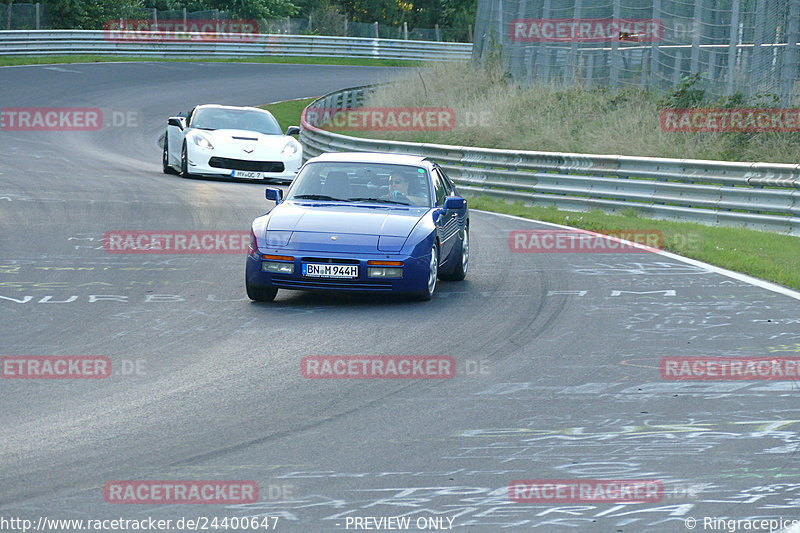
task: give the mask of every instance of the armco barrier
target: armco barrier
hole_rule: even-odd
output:
[[[586,210],[595,208],[613,212],[631,209],[656,218],[712,224],[733,225],[800,235],[800,165],[732,162],[490,149],[470,147],[413,143],[351,137],[315,128],[302,120],[300,137],[306,158],[330,151],[375,151],[412,154],[431,157],[441,164],[463,192],[534,203],[544,206],[554,205],[567,210]],[[360,106],[371,85],[333,92],[314,101],[308,108],[347,109]]]
[[[468,61],[473,46],[469,43],[437,42],[349,37],[333,37],[305,35],[259,34],[245,42],[227,42],[208,40],[198,42],[133,40],[127,41],[110,39],[106,32],[99,30],[14,30],[0,32],[0,55],[12,56],[93,54],[159,57],[243,57],[264,56],[351,57],[421,61]]]

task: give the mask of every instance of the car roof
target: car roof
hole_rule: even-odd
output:
[[[266,110],[254,107],[248,106],[232,106],[216,104],[202,104],[196,106],[195,109],[208,109],[215,108],[213,109],[234,110],[251,110],[258,111],[264,113],[270,113]]]
[[[382,163],[395,164],[431,166],[432,162],[425,157],[405,154],[399,154],[368,152],[339,152],[335,153],[324,153],[312,159],[311,161],[334,161],[364,163]]]

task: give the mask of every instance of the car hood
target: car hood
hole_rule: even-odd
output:
[[[290,201],[278,205],[270,214],[267,230],[335,234],[346,234],[397,237],[407,238],[411,231],[428,209],[414,207],[400,208],[371,205],[351,205],[320,203],[297,203]]]
[[[280,152],[292,138],[284,135],[268,135],[252,131],[232,129],[206,130],[196,129],[192,132],[206,136],[215,148],[238,149],[238,148],[251,150],[255,148],[272,151]]]

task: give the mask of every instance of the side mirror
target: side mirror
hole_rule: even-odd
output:
[[[170,117],[168,120],[168,125],[178,127],[182,131],[185,127],[185,118],[181,117]]]
[[[286,135],[299,135],[300,133],[300,128],[297,126],[289,126],[286,131]]]
[[[282,202],[283,196],[283,190],[276,188],[267,188],[265,192],[265,196],[267,200],[275,201],[276,205]]]
[[[447,197],[444,202],[443,208],[446,210],[461,210],[465,208],[467,204],[466,200],[461,197]]]

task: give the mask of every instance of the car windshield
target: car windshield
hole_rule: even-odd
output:
[[[279,125],[272,115],[264,111],[248,109],[229,109],[212,107],[196,109],[193,114],[190,126],[194,128],[209,130],[226,129],[235,129],[251,131],[269,135],[282,135],[282,132]]]
[[[426,169],[414,166],[377,163],[321,162],[308,163],[297,176],[287,196],[287,200],[317,200],[425,207],[430,207],[431,203],[429,180],[429,174]]]

